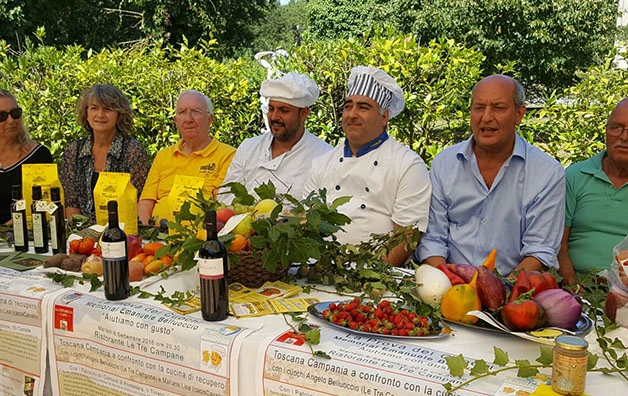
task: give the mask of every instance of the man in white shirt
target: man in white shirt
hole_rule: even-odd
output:
[[[424,232],[427,226],[431,189],[428,171],[422,159],[412,150],[389,137],[386,131],[387,121],[401,112],[405,105],[403,92],[394,79],[379,68],[359,66],[352,70],[348,83],[348,91],[342,114],[342,127],[346,137],[345,141],[328,153],[315,159],[305,185],[304,197],[311,191],[323,188],[327,189],[327,200],[331,203],[336,197],[351,196],[351,200],[337,209],[351,218],[352,222],[343,228],[347,231],[335,234],[341,243],[356,243],[369,240],[372,233],[381,234],[387,233],[396,228],[411,225]],[[402,245],[393,247],[386,260],[393,265],[403,265],[411,251]]]
[[[242,183],[250,193],[260,184],[271,181],[279,193],[288,193],[298,199],[302,196],[304,182],[310,167],[312,159],[331,150],[332,146],[307,131],[305,127],[305,122],[311,107],[319,97],[319,89],[314,81],[306,75],[295,73],[288,73],[281,78],[265,80],[261,85],[260,95],[269,98],[268,121],[272,132],[247,139],[239,146],[227,172],[224,183],[237,182]],[[234,198],[231,194],[220,194],[218,200],[230,204]]]

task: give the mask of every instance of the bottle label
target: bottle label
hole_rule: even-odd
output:
[[[43,232],[43,222],[42,213],[33,213],[32,216],[33,227],[33,231],[34,247],[44,247]]]
[[[223,258],[209,259],[202,259],[198,258],[198,266],[200,279],[206,279],[213,280],[220,279],[224,278],[223,262]]]
[[[58,247],[57,234],[57,228],[56,219],[53,217],[50,222],[51,248],[56,250],[60,247]]]
[[[49,213],[52,216],[57,209],[59,207],[53,202],[51,202],[45,207],[45,211]]]
[[[14,237],[14,246],[25,246],[25,236],[23,232],[23,224],[24,218],[23,213],[12,213],[12,218]]]
[[[587,356],[579,357],[569,357],[555,353],[552,370],[552,386],[555,392],[562,394],[579,395],[584,393],[586,380],[587,364]]]
[[[15,202],[15,210],[17,211],[21,211],[26,210],[26,201],[23,199]]]
[[[47,203],[46,201],[42,200],[38,200],[35,205],[36,211],[41,212],[42,212],[46,211]]]
[[[114,260],[120,259],[124,259],[127,257],[126,246],[126,242],[123,241],[119,242],[101,242],[101,247],[102,255],[103,259],[110,259]]]

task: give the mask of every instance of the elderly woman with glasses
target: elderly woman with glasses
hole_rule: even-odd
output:
[[[131,174],[131,182],[138,191],[138,198],[143,188],[150,166],[149,158],[143,146],[135,139],[129,136],[133,125],[132,109],[129,100],[117,87],[107,84],[101,84],[92,87],[83,92],[77,106],[78,123],[87,131],[88,135],[70,144],[65,150],[60,174],[60,178],[65,192],[65,217],[70,218],[78,213],[94,218],[95,214],[93,191],[96,185],[100,172],[122,172]]]
[[[168,204],[168,196],[172,188],[177,175],[204,178],[203,190],[205,198],[216,197],[218,187],[222,184],[229,166],[235,153],[235,148],[220,142],[210,134],[210,127],[214,119],[212,102],[208,97],[200,92],[192,90],[186,90],[180,94],[176,106],[174,120],[182,139],[176,144],[159,151],[156,156],[147,179],[146,184],[138,204],[138,214],[140,221],[144,224],[149,224],[150,217],[164,218],[174,220]]]
[[[48,149],[30,138],[22,118],[22,110],[17,104],[16,97],[4,89],[0,89],[0,187],[0,224],[4,224],[11,219],[11,185],[22,185],[22,178],[21,165],[31,163],[52,163],[52,156]]]

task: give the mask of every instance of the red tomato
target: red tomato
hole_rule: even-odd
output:
[[[557,283],[554,278],[551,274],[547,274],[536,271],[528,271],[528,277],[530,284],[530,288],[534,288],[533,296],[534,296],[543,291],[548,289],[557,288]],[[553,282],[549,280],[553,278]]]
[[[502,309],[501,317],[504,323],[508,328],[514,331],[529,331],[542,326],[545,321],[545,315],[543,309],[535,302],[531,300],[526,300],[521,302],[516,301],[507,303]]]
[[[70,241],[70,254],[78,253],[78,250],[80,246],[81,242],[81,240],[77,239]]]
[[[89,255],[91,254],[93,250],[95,245],[95,240],[90,237],[86,237],[88,238],[83,238],[79,243],[78,249],[76,249],[76,252],[80,254]]]

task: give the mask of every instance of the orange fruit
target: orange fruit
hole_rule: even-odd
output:
[[[155,257],[152,255],[148,255],[142,260],[141,261],[143,262],[144,266],[146,266],[151,263],[151,262],[155,260]]]
[[[147,254],[147,255],[151,255],[154,256],[156,251],[163,246],[165,246],[165,244],[160,242],[151,242],[146,244],[143,248],[143,252]]]
[[[467,324],[473,324],[477,322],[478,318],[467,314],[468,311],[475,310],[481,310],[481,301],[475,289],[470,284],[460,284],[452,287],[444,293],[441,303],[441,312],[444,318],[455,321]]]
[[[235,238],[231,241],[231,246],[230,244],[229,250],[234,252],[237,251],[244,249],[245,246],[246,248],[247,242],[247,238],[243,235],[239,234],[235,234]]]
[[[142,262],[147,256],[147,254],[145,253],[140,253],[138,254],[132,258],[131,259],[130,261],[138,261]]]
[[[154,260],[144,267],[144,273],[147,274],[155,274],[168,267],[169,267],[169,264],[161,260]]]

